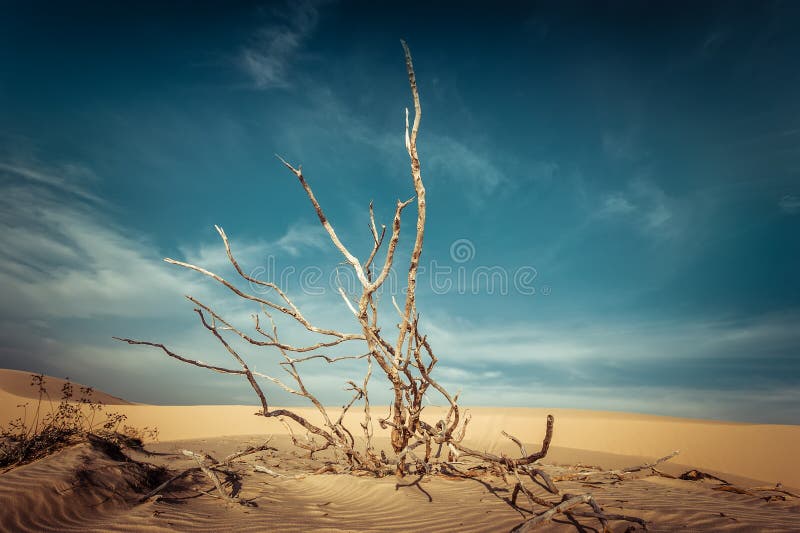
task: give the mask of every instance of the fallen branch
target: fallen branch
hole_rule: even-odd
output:
[[[679,477],[665,472],[653,467],[651,471],[658,476],[670,479],[679,479]]]
[[[220,495],[225,499],[232,502],[238,502],[238,499],[226,493],[221,482],[215,472],[203,464],[206,459],[206,456],[187,450],[180,450],[183,454],[194,459],[197,463],[200,470],[210,478]]]
[[[680,475],[678,478],[682,480],[694,481],[698,481],[704,479],[709,479],[713,480],[718,481],[724,484],[730,484],[729,482],[714,475],[694,469],[692,469]]]
[[[516,476],[517,482],[512,493],[511,500],[511,506],[517,507],[516,503],[518,494],[519,492],[523,492],[526,496],[533,509],[535,503],[536,504],[549,508],[555,506],[555,503],[550,502],[534,494],[529,490],[525,486],[515,470],[514,475]]]
[[[232,454],[226,457],[222,461],[217,461],[207,455],[204,456],[188,450],[181,450],[182,454],[197,460],[201,458],[206,459],[212,459],[213,463],[207,467],[213,469],[226,465],[232,461],[241,457],[266,450],[277,450],[267,444],[273,439],[271,435],[265,442],[257,446],[253,446],[241,451]],[[176,474],[143,496],[138,499],[139,503],[145,502],[165,489],[174,482],[188,474],[199,470],[202,471],[202,467],[199,466],[186,469]]]
[[[271,435],[265,442],[257,446],[253,446],[239,452],[236,452],[226,457],[212,466],[213,467],[217,467],[229,463],[234,460],[244,456],[267,450],[277,451],[276,448],[269,446],[269,442],[274,438]]]
[[[598,470],[584,471],[561,475],[553,479],[553,481],[562,481],[584,479],[593,476],[615,476],[621,479],[626,475],[650,468],[650,469],[677,456],[680,452],[677,450],[650,463],[614,470]]]
[[[188,473],[197,471],[200,469],[197,467],[184,470],[173,476],[143,496],[138,499],[139,504],[140,503],[144,502],[157,495],[171,484],[179,479],[183,477]]]
[[[512,460],[507,457],[479,451],[471,449],[459,443],[451,443],[459,452],[463,454],[480,458],[495,463],[499,463],[507,466],[510,471],[512,462],[517,466],[522,466],[530,464],[543,458],[547,455],[553,434],[554,417],[548,414],[547,419],[545,436],[540,450],[527,456]],[[431,436],[435,437],[436,433],[431,433]],[[518,442],[518,439],[511,439]]]
[[[537,468],[523,467],[523,469],[531,478],[534,482],[536,481],[535,477],[538,476],[544,481],[546,489],[553,494],[559,494],[559,491],[552,479],[544,470]]]
[[[761,497],[746,489],[734,485],[728,484],[712,487],[712,490],[728,492],[745,495],[756,497]]]
[[[591,494],[584,494],[566,499],[545,512],[531,518],[514,528],[511,533],[521,533],[532,530],[548,522],[560,514],[566,513],[576,506],[582,504],[586,504],[590,505],[600,521],[603,527],[603,531],[608,531],[607,518]]]
[[[647,530],[647,521],[641,518],[633,516],[620,514],[612,514],[603,512],[602,516],[610,521],[612,520],[625,521],[637,523]],[[600,518],[599,514],[592,511],[573,511],[569,511],[569,513],[577,517]]]
[[[796,494],[784,489],[782,483],[778,483],[773,487],[754,487],[749,490],[756,491],[772,491],[781,493],[790,496],[794,498],[800,498],[800,495]]]
[[[272,470],[264,466],[260,465],[254,465],[254,471],[267,474],[273,477],[287,479],[302,479],[307,476],[303,474],[293,475],[286,475]]]
[[[712,487],[712,490],[728,492],[745,495],[761,499],[767,502],[779,500],[784,501],[786,500],[785,496],[778,494],[764,495],[753,492],[754,489],[748,489],[729,484]],[[792,496],[792,494],[782,490],[777,491],[778,492]],[[760,491],[771,491],[775,489],[762,490]]]

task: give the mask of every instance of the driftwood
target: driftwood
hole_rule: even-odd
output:
[[[708,479],[719,482],[719,485],[711,487],[712,490],[740,494],[762,499],[768,502],[778,500],[785,500],[786,495],[795,498],[799,498],[800,496],[784,489],[781,483],[777,483],[774,487],[764,486],[746,488],[740,487],[714,475],[694,469],[680,475],[678,479],[690,481],[699,481],[704,479]],[[769,495],[757,494],[760,492],[768,492],[779,493]]]
[[[253,470],[256,472],[264,473],[269,475],[273,477],[285,479],[303,479],[307,476],[304,474],[288,475],[273,471],[273,470],[262,465],[254,465]]]
[[[621,479],[626,475],[648,469],[652,469],[656,466],[677,456],[680,452],[677,450],[650,463],[614,470],[597,470],[583,471],[566,474],[555,477],[552,481],[580,480],[595,476],[613,476]]]
[[[749,496],[760,499],[762,499],[767,502],[778,501],[785,501],[786,497],[781,494],[772,494],[766,495],[758,494],[751,489],[745,488],[730,484],[724,484],[713,487],[711,490],[727,492]]]
[[[773,487],[762,486],[749,488],[751,491],[774,492],[783,493],[781,494],[787,495],[793,498],[800,498],[800,495],[796,494],[785,489],[781,483],[778,483]]]
[[[712,487],[712,490],[729,492],[733,493],[758,497],[757,495],[750,491],[746,489],[733,485],[728,484],[724,484],[718,486]]]

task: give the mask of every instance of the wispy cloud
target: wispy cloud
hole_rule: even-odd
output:
[[[240,65],[252,79],[258,89],[286,88],[291,86],[290,73],[292,60],[296,57],[304,43],[316,27],[319,15],[316,3],[306,0],[296,2],[290,2],[284,22],[263,27],[252,37],[249,45],[243,48],[239,58]]]
[[[700,359],[733,360],[750,357],[756,353],[763,353],[768,345],[770,353],[781,353],[800,340],[800,334],[795,329],[796,314],[778,314],[754,317],[748,320],[733,320],[701,321],[690,319],[683,321],[641,321],[635,324],[620,320],[597,320],[591,325],[581,322],[532,326],[528,323],[508,323],[501,326],[477,324],[454,316],[435,314],[427,319],[424,326],[447,360],[471,363],[501,361],[505,363],[537,362],[559,364],[569,362],[571,367],[580,362],[619,362],[671,360],[676,362]]]
[[[430,173],[456,182],[467,197],[474,204],[480,204],[484,202],[486,196],[494,193],[501,187],[509,185],[510,181],[504,171],[498,167],[491,156],[462,141],[449,136],[439,135],[429,135],[425,146],[427,165]]]
[[[16,178],[56,188],[62,191],[96,203],[101,203],[101,199],[85,188],[86,181],[94,181],[96,178],[92,172],[83,166],[74,164],[65,164],[57,169],[50,168],[37,161],[26,160],[22,162],[18,161],[12,162],[0,162],[0,174],[6,181]]]
[[[800,213],[800,197],[790,194],[785,195],[779,200],[778,205],[781,211],[787,214],[795,214]]]
[[[745,320],[698,321],[694,320],[644,321],[593,319],[592,323],[578,322],[532,326],[528,323],[474,323],[451,314],[430,316],[423,323],[444,366],[437,368],[440,382],[452,390],[464,387],[463,402],[474,405],[554,406],[646,412],[669,415],[764,421],[764,412],[772,413],[768,421],[799,421],[792,409],[798,399],[791,356],[800,336],[795,330],[796,313],[762,315]],[[784,378],[776,381],[772,375],[778,366],[787,370]]]
[[[290,226],[285,234],[274,243],[279,251],[284,251],[294,257],[298,256],[305,250],[313,249],[320,250],[328,250],[331,246],[330,242],[322,227],[318,224],[312,224],[308,222],[299,222]]]
[[[635,223],[638,228],[650,234],[662,236],[673,235],[675,230],[674,219],[675,213],[673,203],[664,191],[651,177],[652,169],[647,163],[650,153],[641,140],[640,127],[634,122],[621,132],[607,131],[602,134],[601,147],[606,157],[617,162],[629,165],[633,178],[629,180],[625,190],[612,192],[601,198],[601,203],[595,214],[606,218],[623,217]]]
[[[645,179],[636,179],[631,184],[631,189],[633,193],[645,206],[645,214],[644,218],[648,229],[652,231],[664,230],[673,217],[673,212],[669,204],[669,200],[663,189],[653,182]]]
[[[623,195],[619,193],[615,193],[608,196],[604,199],[603,204],[600,210],[600,214],[607,215],[626,214],[636,210],[636,207]]]
[[[146,316],[156,312],[170,312],[161,303],[165,294],[180,294],[175,282],[179,279],[167,270],[149,245],[117,227],[101,214],[96,204],[85,200],[96,196],[68,183],[60,174],[44,175],[35,168],[15,167],[16,175],[27,178],[26,182],[4,180],[1,186],[0,205],[4,214],[0,220],[0,285],[4,294],[2,308],[3,316],[28,317],[86,317],[102,315],[131,316]]]
[[[646,413],[655,415],[761,423],[798,424],[799,420],[795,407],[800,399],[800,391],[795,387],[756,387],[745,390],[718,389],[713,387],[704,389],[677,387],[622,385],[603,385],[596,382],[577,385],[549,382],[530,382],[523,384],[511,384],[495,379],[483,379],[470,384],[461,395],[463,405],[489,406],[493,405],[531,407],[569,408]],[[433,396],[432,403],[438,405],[446,403]]]
[[[674,210],[671,201],[662,188],[652,181],[645,178],[635,178],[629,182],[626,191],[617,191],[602,198],[601,204],[597,210],[597,215],[606,218],[626,217],[642,230],[653,235],[667,236],[673,235],[676,228],[674,224]]]

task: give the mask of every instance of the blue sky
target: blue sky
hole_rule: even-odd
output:
[[[388,224],[396,200],[413,195],[403,138],[404,107],[411,105],[399,39],[410,42],[424,108],[418,144],[430,207],[419,298],[422,323],[441,359],[439,379],[473,405],[560,406],[775,423],[800,423],[800,198],[799,4],[789,2],[623,3],[443,3],[435,5],[310,2],[220,5],[173,1],[170,6],[78,3],[45,4],[10,2],[0,23],[0,366],[70,377],[133,400],[163,403],[248,403],[254,400],[244,382],[181,365],[156,351],[115,343],[111,335],[154,339],[207,362],[227,359],[204,333],[183,293],[212,302],[240,325],[255,311],[201,278],[160,261],[170,255],[231,275],[213,225],[223,226],[246,268],[283,276],[289,292],[315,322],[355,332],[357,326],[334,291],[340,258],[329,245],[302,190],[273,154],[301,164],[329,217],[354,253],[367,254],[367,204],[374,199],[377,218]],[[326,402],[342,402],[344,377],[362,370],[356,363],[333,368],[308,364],[308,382]],[[273,370],[278,354],[244,351],[257,369]],[[413,209],[408,210],[401,252],[410,248]],[[272,390],[276,404],[294,401]],[[285,324],[287,338],[301,338]]]

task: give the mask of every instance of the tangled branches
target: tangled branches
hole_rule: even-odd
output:
[[[159,348],[168,356],[188,364],[225,374],[240,375],[246,379],[260,401],[260,416],[289,418],[307,433],[306,441],[296,438],[292,429],[287,425],[294,444],[312,454],[331,448],[350,472],[362,471],[382,476],[391,471],[401,478],[407,474],[426,475],[440,471],[460,456],[470,456],[503,468],[515,476],[539,476],[557,494],[553,481],[534,464],[546,455],[552,438],[554,419],[548,416],[545,436],[541,450],[528,455],[519,442],[523,457],[513,459],[472,449],[462,444],[470,418],[458,404],[458,394],[452,395],[433,376],[438,360],[429,338],[422,331],[416,298],[417,279],[424,240],[427,210],[425,191],[417,145],[422,110],[412,59],[406,43],[402,42],[414,110],[413,121],[409,122],[409,110],[405,109],[405,147],[409,157],[413,196],[407,200],[397,200],[390,228],[376,223],[372,203],[369,207],[370,252],[365,259],[358,258],[342,240],[328,219],[302,169],[276,156],[299,182],[332,244],[358,279],[360,293],[354,298],[339,287],[338,292],[359,327],[357,332],[349,333],[316,325],[306,318],[288,294],[273,281],[257,279],[246,272],[236,259],[225,231],[215,225],[231,264],[238,275],[252,287],[265,289],[257,294],[244,291],[219,275],[200,266],[168,258],[166,262],[201,274],[222,285],[237,296],[260,306],[264,315],[253,315],[253,333],[249,333],[224,318],[209,305],[189,296],[202,326],[211,333],[237,364],[232,367],[222,367],[179,355],[161,343],[122,338],[122,342]],[[313,359],[322,360],[332,364],[345,359],[364,361],[366,367],[363,379],[346,381],[352,397],[337,416],[331,413],[305,385],[300,371],[303,363]],[[379,323],[377,295],[395,264],[403,214],[412,203],[416,206],[415,234],[409,258],[404,301],[391,300],[397,313],[396,336],[389,337]],[[369,389],[374,372],[384,379],[392,391],[388,416],[376,420],[382,428],[390,430],[391,451],[389,455],[375,447]],[[280,364],[289,379],[252,370],[241,355],[227,339],[232,336],[251,346],[276,350],[281,359]],[[304,398],[316,408],[323,423],[315,423],[290,409],[272,409],[261,384],[264,380],[291,394]],[[314,342],[296,345],[282,341],[272,314],[282,315],[318,339]],[[434,421],[425,421],[423,399],[430,393],[441,395],[447,403],[447,416]],[[359,402],[364,407],[360,425],[363,437],[358,440],[344,422],[345,414]],[[318,350],[354,344],[362,346],[354,355],[336,357],[320,354]],[[594,513],[602,514],[592,498],[581,497],[580,502],[591,504]],[[565,503],[551,508],[548,513],[562,512],[575,503]],[[532,498],[520,479],[517,489]]]

